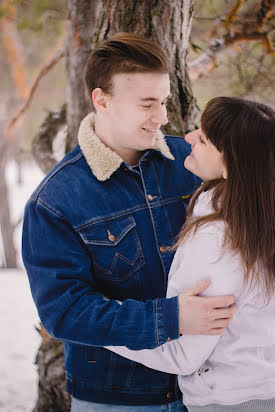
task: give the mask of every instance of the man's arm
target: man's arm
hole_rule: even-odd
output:
[[[208,315],[203,303],[195,297],[180,297],[179,301],[180,311],[180,329],[178,319],[178,297],[172,297],[168,299],[162,298],[143,302],[130,299],[125,300],[121,305],[114,300],[106,300],[98,293],[92,271],[91,264],[86,248],[81,239],[66,220],[47,205],[31,201],[26,206],[23,234],[23,258],[28,274],[33,297],[37,307],[43,325],[50,334],[59,339],[81,344],[98,346],[111,345],[126,345],[131,349],[154,348],[164,343],[170,338],[175,339],[179,337],[179,332],[189,329],[189,333],[198,333],[201,326],[201,333],[207,332],[207,321]],[[189,320],[193,310],[196,315],[196,326],[192,332],[192,324]]]
[[[166,342],[169,336],[179,337],[178,316],[178,304],[177,297],[148,300],[144,302],[131,299],[125,300],[121,305],[115,300],[107,300],[98,292],[93,273],[92,263],[83,240],[60,213],[54,210],[48,205],[39,200],[37,202],[31,201],[27,204],[24,219],[22,252],[24,263],[28,273],[33,298],[43,325],[50,334],[58,339],[74,343],[97,346],[111,345],[126,345],[133,349],[154,348]]]

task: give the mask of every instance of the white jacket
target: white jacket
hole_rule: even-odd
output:
[[[216,403],[226,405],[231,405],[255,399],[267,399],[275,397],[275,295],[266,306],[263,295],[256,286],[252,289],[243,285],[244,269],[239,257],[223,248],[224,222],[217,222],[213,224],[207,224],[200,228],[194,236],[187,239],[176,252],[169,274],[167,297],[179,295],[183,290],[193,285],[198,281],[207,276],[211,277],[211,285],[201,296],[235,295],[237,311],[229,327],[222,336],[184,335],[153,350],[132,351],[124,347],[106,347],[110,350],[153,369],[179,375],[179,385],[183,395],[183,402],[187,405],[206,405]],[[210,212],[210,193],[201,193],[194,210],[194,215],[204,215]]]

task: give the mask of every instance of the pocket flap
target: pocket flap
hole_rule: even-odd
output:
[[[125,216],[113,219],[101,222],[94,223],[87,226],[79,231],[79,233],[83,240],[87,244],[99,245],[112,246],[116,246],[132,228],[136,226],[136,224],[132,216]]]

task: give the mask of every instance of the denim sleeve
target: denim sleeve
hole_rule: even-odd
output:
[[[91,266],[91,262],[84,244],[81,239],[66,220],[44,203],[29,201],[25,210],[22,248],[23,260],[28,274],[32,295],[38,311],[42,324],[50,334],[58,339],[77,344],[82,344],[95,346],[124,345],[133,350],[154,348],[166,342],[168,338],[175,339],[179,337],[178,324],[178,302],[177,297],[148,300],[144,302],[128,299],[121,304],[114,300],[107,300],[98,293]]]

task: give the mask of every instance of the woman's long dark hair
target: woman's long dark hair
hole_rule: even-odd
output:
[[[212,180],[204,182],[191,200],[188,211],[187,220],[181,231],[177,242],[173,249],[179,245],[187,235],[196,230],[202,225],[211,222],[222,220],[227,223],[224,244],[235,252],[239,253],[246,269],[245,280],[254,284],[263,281],[265,291],[268,299],[275,290],[275,264],[274,259],[275,243],[274,239],[275,223],[274,168],[275,134],[275,110],[263,104],[239,98],[223,97],[218,97],[211,100],[207,105],[201,117],[201,128],[205,135],[223,155],[227,171],[227,179]],[[213,213],[197,218],[191,217],[197,199],[202,192],[209,189],[213,189],[212,196]],[[258,270],[252,270],[255,266]]]

